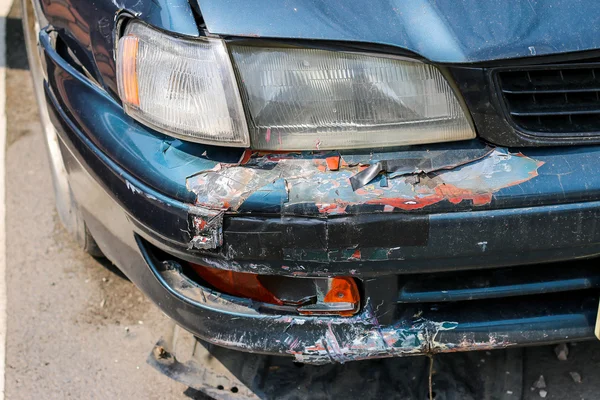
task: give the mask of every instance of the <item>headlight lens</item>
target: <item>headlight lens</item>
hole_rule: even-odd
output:
[[[190,140],[228,146],[249,147],[247,126],[234,75],[224,42],[218,39],[187,40],[170,36],[148,27],[143,24],[134,22],[127,25],[124,36],[119,40],[117,62],[117,76],[119,93],[127,113],[141,122],[163,132]]]
[[[253,147],[268,150],[341,149],[363,147],[378,147],[459,140],[474,138],[475,134],[448,82],[436,67],[423,63],[349,53],[297,48],[260,48],[248,46],[232,45],[230,49],[241,80],[251,121],[249,129]]]

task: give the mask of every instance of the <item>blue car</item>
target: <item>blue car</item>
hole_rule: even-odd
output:
[[[520,0],[509,5],[493,0],[434,1],[430,0],[23,0],[29,57],[51,162],[57,209],[63,223],[88,253],[111,261],[177,324],[204,342],[244,352],[286,356],[299,363],[317,364],[594,339],[598,308],[600,225],[600,1]]]

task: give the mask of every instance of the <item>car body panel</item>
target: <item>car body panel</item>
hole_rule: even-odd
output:
[[[456,1],[416,0],[287,0],[283,1],[261,0],[198,0],[208,31],[215,34],[269,38],[307,39],[372,43],[397,47],[417,54],[433,62],[446,63],[467,63],[600,49],[600,3],[594,0],[520,0],[509,3],[492,0],[460,0]]]
[[[127,116],[114,100],[59,58],[52,49],[46,48],[50,86],[56,90],[55,100],[72,116],[78,131],[114,163],[114,167],[132,174],[137,180],[106,183],[108,190],[114,192],[137,221],[147,214],[145,230],[160,232],[160,238],[184,251],[197,233],[189,220],[196,217],[198,210],[226,212],[225,222],[232,228],[223,233],[229,242],[239,243],[240,249],[223,246],[216,261],[212,250],[206,252],[203,262],[225,269],[250,268],[254,263],[256,272],[289,274],[302,266],[309,275],[332,274],[369,274],[376,270],[381,274],[424,267],[431,271],[462,267],[510,265],[521,262],[546,262],[593,255],[599,252],[593,202],[600,201],[600,174],[589,173],[596,169],[600,146],[561,148],[526,149],[522,154],[505,149],[463,166],[439,172],[437,185],[446,191],[429,192],[430,182],[409,182],[411,175],[389,179],[387,188],[378,180],[354,192],[349,187],[349,170],[329,171],[325,165],[330,152],[320,155],[267,155],[268,164],[261,166],[271,172],[280,164],[291,161],[311,166],[302,176],[270,179],[248,191],[235,191],[225,178],[203,190],[197,182],[207,174],[219,174],[234,169],[241,176],[247,171],[263,171],[254,164],[239,165],[239,152],[223,152],[214,147],[182,142],[154,132]],[[380,221],[410,226],[411,237],[392,236],[376,239],[359,233],[366,229],[383,229]],[[550,215],[569,229],[562,231],[545,231],[536,222],[540,215]],[[451,151],[466,147],[458,144],[421,147],[424,154],[433,148]],[[505,253],[508,248],[530,250],[520,261]],[[514,229],[513,235],[497,240],[495,231]],[[403,156],[402,151],[377,155],[384,158]],[[445,243],[453,243],[454,254],[446,254]],[[327,236],[326,231],[345,233],[339,237]],[[452,234],[451,226],[462,227],[460,234]],[[269,232],[290,232],[269,238]],[[448,191],[452,184],[462,186],[460,190]],[[257,245],[246,247],[244,241],[255,241]],[[430,259],[438,260],[435,266],[426,266]],[[565,249],[573,246],[579,248],[574,254]],[[366,156],[341,155],[341,159]],[[178,201],[181,206],[176,207],[169,201]],[[482,255],[490,259],[482,264]]]
[[[192,8],[187,0],[161,0],[149,1],[127,0],[101,0],[91,2],[87,0],[54,0],[52,1],[40,1],[41,7],[50,26],[59,32],[81,62],[114,96],[117,92],[115,66],[113,51],[115,47],[116,29],[119,15],[126,14],[132,16],[166,31],[181,35],[198,36],[199,32]]]

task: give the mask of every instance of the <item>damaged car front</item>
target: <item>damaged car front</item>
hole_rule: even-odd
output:
[[[242,351],[294,357],[296,361],[313,364],[590,339],[594,337],[600,275],[592,258],[600,253],[600,176],[598,164],[600,136],[600,3],[585,0],[579,7],[560,1],[519,1],[509,7],[494,1],[433,2],[428,0],[394,1],[266,1],[24,0],[30,59],[43,120],[61,219],[87,250],[113,261],[141,290],[182,327],[204,341]]]

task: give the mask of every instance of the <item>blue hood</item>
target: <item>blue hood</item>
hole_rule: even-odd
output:
[[[277,38],[320,39],[375,43],[399,47],[416,53],[434,62],[465,63],[589,50],[600,48],[600,0],[327,0],[198,0],[208,30],[214,34]]]

